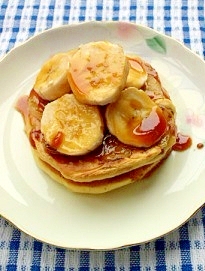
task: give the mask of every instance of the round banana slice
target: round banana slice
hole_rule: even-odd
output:
[[[82,155],[87,153],[93,150],[101,144],[103,139],[103,121],[98,106],[93,106],[80,104],[75,98],[73,94],[66,94],[56,100],[51,102],[46,105],[42,115],[41,124],[41,132],[43,133],[45,140],[51,147],[55,149],[59,152],[68,155]]]
[[[101,41],[97,42],[93,42],[85,44],[79,47],[78,51],[74,55],[71,60],[69,72],[68,76],[68,80],[74,94],[79,101],[86,104],[99,105],[104,105],[115,101],[118,97],[121,91],[124,87],[126,82],[129,69],[128,61],[121,46],[107,42]]]
[[[127,56],[130,66],[130,67],[126,83],[126,87],[135,87],[139,89],[144,85],[147,80],[148,75],[143,65],[143,63],[141,59],[139,57],[129,55],[131,56]]]
[[[123,143],[137,147],[149,147],[156,143],[162,136],[165,132],[167,128],[167,123],[161,108],[151,100],[147,94],[142,90],[132,87],[130,87],[122,91],[120,96],[118,100],[114,103],[107,106],[106,111],[106,120],[108,128],[111,134],[117,137]]]
[[[34,86],[34,90],[44,99],[51,101],[54,100],[71,91],[69,84],[67,80],[67,75],[70,64],[70,59],[73,52],[71,51],[72,52],[64,53],[60,53],[56,54],[51,58],[45,62],[37,76]]]

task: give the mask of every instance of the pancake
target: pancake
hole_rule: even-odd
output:
[[[40,169],[48,175],[52,179],[60,184],[64,186],[68,189],[73,192],[91,194],[100,194],[108,192],[114,190],[143,179],[147,177],[164,162],[165,159],[169,156],[170,152],[164,153],[163,157],[160,161],[131,171],[115,177],[109,178],[102,180],[98,180],[90,182],[77,182],[73,181],[62,176],[61,173],[39,158],[37,154],[33,148],[33,154],[36,162]]]
[[[90,152],[84,155],[75,155],[75,156],[63,154],[58,151],[47,143],[41,129],[41,120],[45,107],[51,101],[43,100],[33,88],[30,94],[19,101],[16,107],[21,112],[24,117],[25,125],[25,131],[29,139],[32,150],[35,160],[41,169],[49,175],[53,179],[62,184],[70,190],[75,192],[84,193],[103,193],[143,179],[149,174],[165,160],[171,152],[173,146],[176,142],[176,127],[175,120],[176,110],[167,92],[163,87],[157,72],[151,65],[147,63],[138,56],[136,56],[137,60],[143,68],[143,77],[141,89],[160,109],[166,122],[166,128],[162,135],[151,146],[147,147],[129,145],[122,142],[114,135],[113,135],[105,124],[105,127],[102,144]],[[107,106],[98,105],[105,123],[105,113]],[[135,56],[126,56],[133,61]],[[129,87],[132,82],[129,78]],[[145,77],[144,71],[148,76]],[[70,61],[72,66],[72,58]]]

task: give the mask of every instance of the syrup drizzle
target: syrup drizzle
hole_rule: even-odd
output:
[[[64,136],[64,134],[63,133],[59,131],[53,139],[51,143],[51,147],[55,149],[59,149],[58,148],[62,143]]]
[[[145,143],[146,141],[147,146],[150,146],[157,142],[162,136],[165,132],[167,128],[167,124],[166,120],[163,115],[160,109],[158,107],[158,110],[152,110],[148,117],[144,118],[140,124],[136,127],[133,129],[133,133],[136,137],[140,137],[140,139]]]
[[[192,145],[192,141],[190,137],[191,136],[185,135],[184,135],[179,132],[178,134],[177,132],[177,137],[176,142],[172,149],[176,151],[182,151],[186,150]]]

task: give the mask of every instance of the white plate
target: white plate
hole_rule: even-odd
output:
[[[134,244],[139,244],[159,237],[175,229],[182,224],[205,203],[205,148],[197,149],[197,143],[205,143],[205,94],[204,90],[205,82],[205,62],[178,42],[143,26],[125,23],[113,22],[91,22],[76,25],[64,26],[54,29],[48,30],[41,34],[30,39],[10,52],[0,63],[0,89],[1,93],[0,108],[1,123],[0,128],[0,214],[9,220],[22,230],[38,239],[48,243],[67,248],[98,249],[111,249]],[[191,135],[193,142],[192,147],[184,152],[173,152],[164,164],[149,178],[145,180],[106,194],[96,196],[77,194],[68,191],[62,186],[53,181],[38,169],[33,159],[28,141],[23,131],[23,121],[19,113],[15,111],[14,106],[16,101],[19,96],[30,91],[32,87],[36,73],[46,59],[56,52],[65,51],[87,42],[98,40],[108,40],[122,45],[127,53],[137,53],[152,64],[158,71],[164,85],[169,92],[177,108],[177,121],[180,132]]]

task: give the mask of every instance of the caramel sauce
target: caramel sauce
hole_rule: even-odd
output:
[[[25,121],[25,120],[28,115],[28,96],[26,95],[21,97],[20,97],[17,102],[15,106],[16,109],[20,112],[23,117],[24,121]]]
[[[55,149],[57,149],[61,144],[63,140],[64,136],[64,134],[63,133],[59,131],[53,139],[51,143],[51,147]]]
[[[132,148],[131,146],[129,147],[126,145],[120,142],[117,138],[112,135],[107,131],[106,136],[104,137],[102,145],[95,151],[92,153],[97,157],[101,159],[101,160],[106,158],[106,160],[110,160],[119,159],[126,156],[127,157],[128,157],[132,154],[132,150],[134,147]]]
[[[137,61],[133,59],[129,59],[129,62],[132,68],[140,72],[143,72],[144,71],[142,67]]]
[[[38,141],[42,141],[43,137],[43,136],[40,130],[32,129],[34,130],[31,130],[29,137],[29,139],[30,143],[33,148],[37,148],[36,147],[35,141],[37,140]]]
[[[202,143],[198,143],[197,146],[198,149],[202,149],[204,146],[204,144]]]
[[[134,128],[133,131],[134,136],[135,136],[141,140],[146,146],[150,146],[157,142],[165,132],[167,128],[167,122],[163,115],[161,110],[159,108],[156,110],[152,110],[148,117],[144,118],[141,123],[141,124]]]
[[[44,111],[45,105],[50,101],[45,100],[39,96],[35,90],[33,89],[32,89],[29,96],[29,102],[33,103],[35,110],[36,110],[42,113]]]
[[[178,151],[182,151],[186,150],[192,145],[192,141],[191,139],[188,135],[184,135],[180,133],[177,133],[177,137],[175,145],[173,146],[173,150]]]
[[[43,137],[43,136],[40,130],[40,122],[42,114],[46,104],[49,102],[43,99],[36,93],[34,89],[33,88],[30,92],[29,96],[26,95],[19,98],[15,106],[16,109],[21,113],[26,124],[27,124],[27,117],[31,126],[35,128],[30,131],[29,139],[30,143],[33,148],[36,148],[35,141],[42,141]],[[29,107],[29,105],[30,104],[33,106]],[[33,111],[29,112],[29,109]]]

